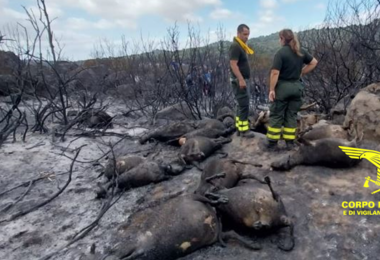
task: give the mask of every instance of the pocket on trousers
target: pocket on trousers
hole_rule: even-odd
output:
[[[274,101],[270,106],[269,108],[270,114],[274,115],[273,114],[275,113],[276,109],[276,103],[278,102]]]

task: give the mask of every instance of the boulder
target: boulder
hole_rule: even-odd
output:
[[[343,98],[331,109],[329,114],[331,122],[334,124],[338,124],[342,125],[344,123],[346,112],[347,114],[347,109],[349,106],[354,97],[355,97],[356,93],[355,94],[349,95],[347,95]]]
[[[343,127],[348,129],[349,134],[352,136],[357,136],[361,140],[366,140],[375,142],[380,143],[380,83],[374,83],[361,90],[355,97],[352,101],[347,111],[343,125]]]

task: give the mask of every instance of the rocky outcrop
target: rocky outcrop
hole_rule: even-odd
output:
[[[361,139],[375,142],[380,143],[380,83],[374,83],[361,90],[352,101],[348,109],[343,126],[343,127],[348,128],[349,134],[353,136],[358,136],[359,139]]]

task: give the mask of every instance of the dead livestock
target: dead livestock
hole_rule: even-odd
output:
[[[109,160],[105,168],[105,169],[104,173],[108,180],[112,179],[113,176],[121,174],[128,171],[144,162],[145,162],[146,159],[142,157],[138,156],[130,155],[125,155],[127,156],[122,156],[116,159],[116,162],[112,159]],[[115,168],[116,165],[116,170]]]
[[[208,138],[212,138],[225,137],[231,134],[234,130],[233,128],[225,129],[222,130],[217,128],[200,128],[202,129],[197,129],[186,134],[182,136],[182,137],[187,139],[192,138],[199,136],[207,137]]]
[[[343,168],[352,167],[358,164],[361,160],[350,159],[338,146],[357,147],[356,140],[350,142],[346,140],[342,139],[334,138],[326,138],[313,141],[307,141],[303,139],[299,139],[305,144],[298,147],[300,148],[289,155],[286,155],[279,159],[272,162],[271,167],[276,170],[288,170],[298,165],[313,165],[324,166],[334,168]]]
[[[215,209],[209,205],[215,205],[228,202],[223,199],[215,200],[211,200],[204,197],[193,195],[188,195],[175,198],[155,207],[142,210],[133,214],[126,223],[121,224],[111,238],[111,247],[107,253],[113,259],[119,259],[132,260],[136,259],[145,260],[170,260],[185,256],[203,247],[209,246],[219,241],[232,238],[237,240],[249,248],[254,249],[259,249],[256,244],[246,240],[233,232],[226,233],[222,233],[220,223],[217,217]],[[110,259],[106,257],[103,259]]]
[[[249,165],[257,167],[261,167],[262,165],[253,163],[243,162],[231,159],[223,159],[215,158],[207,162],[202,172],[200,182],[197,189],[196,188],[195,194],[205,195],[209,191],[214,187],[218,189],[235,187],[240,180],[250,178],[258,180],[256,181],[261,181],[261,179],[251,172],[246,169],[246,165]]]
[[[199,136],[210,138],[226,137],[234,132],[236,130],[233,128],[228,128],[221,122],[215,119],[205,119],[198,122],[198,124],[197,129],[188,133],[187,133],[180,138],[183,138],[188,139],[193,138]]]
[[[113,119],[109,114],[102,110],[98,109],[89,109],[81,112],[80,112],[75,120],[79,125],[83,125],[90,128],[99,128],[112,127],[112,119]],[[69,111],[73,114],[75,112]]]
[[[343,139],[347,140],[349,137],[347,131],[340,125],[332,125],[328,124],[326,125],[322,125],[317,127],[313,126],[311,130],[307,131],[306,133],[302,135],[302,138],[307,140],[310,141],[322,139],[327,138],[336,138]]]
[[[216,129],[225,130],[226,128],[226,126],[220,121],[216,119],[204,119],[197,122],[197,129],[205,128],[208,129]]]
[[[270,115],[270,111],[268,110],[262,110],[258,115],[257,119],[253,122],[252,127],[254,131],[264,134],[268,133],[267,132],[269,121]],[[299,116],[297,121],[298,125],[297,128],[301,131],[303,131],[308,126],[310,126],[317,123],[321,117],[321,115],[311,114],[307,115],[301,115]],[[300,109],[300,111],[304,111],[316,105],[315,101],[314,103],[307,105],[303,105]]]
[[[299,115],[297,121],[297,125],[298,123],[297,129],[299,132],[303,132],[304,131],[310,127],[316,124],[321,120],[322,116],[321,114],[307,114],[303,115]]]
[[[107,192],[111,187],[116,186],[120,190],[126,190],[130,189],[145,186],[154,183],[158,183],[170,179],[174,176],[180,174],[185,168],[183,167],[179,168],[175,168],[168,164],[160,163],[152,161],[144,161],[135,167],[123,172],[119,172],[115,181],[108,182],[107,186],[104,188],[98,184],[100,189],[97,193],[97,197],[101,198],[106,196]]]
[[[235,121],[235,115],[233,111],[228,107],[222,107],[222,108],[218,110],[217,114],[216,119],[222,122],[227,128],[231,128],[234,130],[236,130]]]
[[[222,122],[223,122],[224,125],[228,128],[233,128],[231,129],[236,130],[235,121],[235,119],[231,117],[228,117],[224,118]]]
[[[286,251],[292,250],[294,246],[293,227],[293,222],[288,216],[284,205],[279,195],[273,190],[269,177],[265,177],[265,181],[247,180],[240,181],[238,186],[228,189],[224,189],[217,191],[217,195],[228,198],[228,203],[215,206],[226,223],[230,223],[234,229],[250,235],[261,235],[276,232],[277,237],[276,241],[279,248]]]
[[[181,149],[179,153],[179,157],[180,161],[184,164],[193,164],[202,161],[208,157],[217,150],[221,149],[223,145],[232,141],[230,138],[225,138],[221,137],[216,139],[211,139],[206,137],[198,136],[193,138],[187,139],[181,147]]]
[[[268,111],[262,111],[258,114],[258,118],[252,124],[252,129],[256,132],[263,133],[261,134],[266,134],[269,122],[269,118],[270,112]]]
[[[163,142],[174,140],[179,138],[185,134],[192,131],[196,129],[196,124],[192,121],[180,121],[182,122],[178,122],[172,123],[167,126],[163,126],[146,134],[139,139],[140,144],[145,144],[148,140],[153,139]]]
[[[225,106],[218,110],[216,118],[217,120],[222,121],[227,118],[231,118],[234,119],[235,115],[233,111],[229,107]]]

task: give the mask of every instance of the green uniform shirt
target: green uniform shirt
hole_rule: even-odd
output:
[[[238,60],[237,65],[243,77],[243,78],[248,79],[250,78],[250,66],[249,66],[247,53],[245,51],[235,39],[234,40],[230,47],[229,52],[230,60]],[[235,78],[237,77],[235,76],[231,68],[231,73]]]
[[[284,45],[275,55],[272,68],[280,71],[279,80],[299,80],[303,66],[303,64],[309,64],[313,58],[306,50],[302,49],[299,51],[304,55],[301,57],[294,53],[289,45]]]

